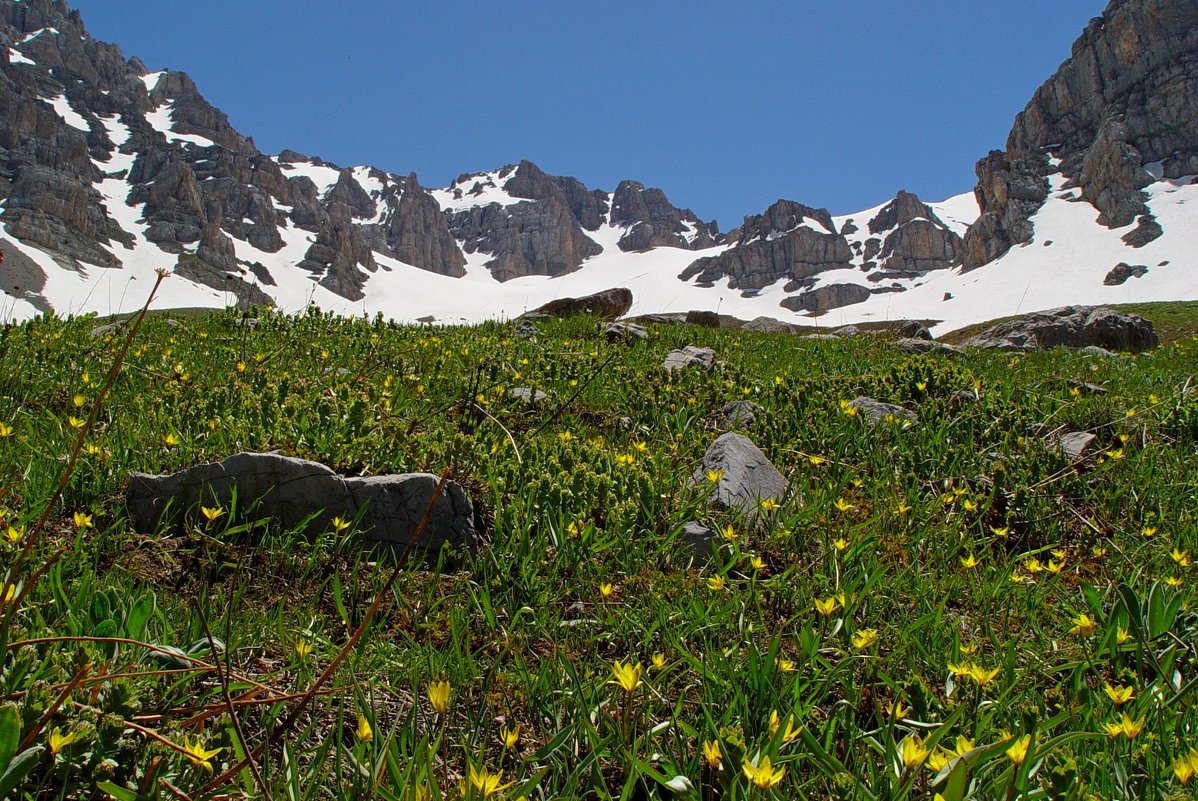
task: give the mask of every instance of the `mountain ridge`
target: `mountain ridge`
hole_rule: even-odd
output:
[[[781,200],[727,232],[670,202],[664,191],[627,179],[610,191],[588,188],[573,177],[549,175],[528,160],[487,172],[464,174],[446,188],[424,188],[416,177],[365,167],[344,168],[292,150],[266,156],[181,71],[148,72],[142,62],[88,36],[80,15],[60,0],[0,0],[0,109],[0,217],[11,258],[0,282],[13,317],[44,311],[119,311],[136,301],[131,282],[165,268],[177,277],[163,302],[181,305],[274,304],[293,309],[312,303],[344,313],[377,311],[402,320],[432,315],[445,321],[506,317],[587,286],[637,281],[638,312],[666,311],[671,303],[789,318],[835,311],[840,319],[897,314],[960,322],[978,311],[954,308],[955,290],[947,288],[931,316],[924,285],[958,284],[974,270],[991,282],[1012,249],[1036,239],[1039,214],[1075,199],[1098,211],[1097,225],[1109,230],[1137,224],[1122,240],[1128,248],[1141,249],[1164,237],[1171,256],[1182,236],[1166,236],[1151,201],[1181,206],[1182,177],[1198,171],[1198,143],[1187,133],[1152,133],[1165,124],[1150,95],[1154,92],[1186,107],[1171,116],[1198,120],[1194,101],[1181,92],[1198,74],[1198,20],[1177,0],[1130,0],[1114,3],[1084,31],[1072,54],[1017,118],[1005,151],[994,151],[979,162],[976,192],[931,205],[904,191],[872,210],[839,217],[792,200]],[[1111,58],[1129,89],[1098,100],[1078,89],[1089,69],[1103,76]],[[1124,294],[1156,286],[1161,258],[1118,286]],[[1192,268],[1170,291],[1195,292]],[[1156,165],[1142,162],[1172,144],[1175,152]],[[1042,142],[1068,127],[1072,142]]]

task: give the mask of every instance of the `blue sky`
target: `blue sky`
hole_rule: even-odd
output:
[[[1100,14],[1106,0],[915,0],[851,0],[772,2],[479,1],[328,0],[67,0],[81,11],[91,33],[141,57],[151,69],[166,67],[191,73],[203,93],[266,153],[291,148],[346,166],[365,163],[399,173],[417,172],[425,186],[443,186],[461,173],[480,171],[529,158],[551,173],[574,175],[589,186],[612,190],[623,177],[662,187],[674,203],[720,221],[725,231],[782,196],[843,214],[876,205],[903,188],[935,201],[973,188],[975,160],[1004,144],[1014,116],[1064,59],[1089,18]]]

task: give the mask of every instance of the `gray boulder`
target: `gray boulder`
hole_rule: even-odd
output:
[[[719,412],[719,425],[726,430],[751,427],[756,421],[757,415],[763,412],[762,408],[751,401],[741,399],[729,402],[722,407]]]
[[[689,547],[693,553],[696,562],[700,564],[706,564],[714,553],[719,543],[719,534],[712,528],[695,521],[691,521],[684,524],[679,536],[683,543]]]
[[[901,338],[895,342],[895,347],[903,352],[924,354],[959,355],[964,352],[960,349],[944,343],[926,339],[914,338]]]
[[[1116,286],[1124,284],[1129,279],[1143,277],[1149,270],[1147,266],[1143,265],[1131,265],[1125,262],[1121,262],[1109,271],[1105,277],[1103,283],[1107,286]]]
[[[197,507],[218,505],[228,509],[236,496],[239,514],[257,520],[271,520],[287,530],[304,525],[307,534],[330,530],[334,516],[348,521],[360,515],[357,531],[362,545],[366,550],[385,549],[401,552],[409,545],[428,507],[439,478],[431,474],[407,474],[370,477],[345,477],[320,463],[268,453],[239,453],[218,463],[203,464],[169,475],[132,474],[126,492],[126,506],[135,531],[149,535],[163,528],[178,533],[186,516],[198,517]],[[430,515],[429,523],[416,547],[434,555],[445,545],[475,550],[481,540],[475,528],[473,504],[463,488],[455,482],[447,482]]]
[[[1081,348],[1096,346],[1110,350],[1139,352],[1156,347],[1159,343],[1151,322],[1141,317],[1104,308],[1070,306],[1027,315],[1018,319],[999,324],[969,339],[964,346],[975,348],[1010,350],[1037,350],[1058,347]]]
[[[789,323],[765,316],[760,316],[748,322],[742,328],[742,330],[766,333],[779,333],[794,334],[797,328]]]
[[[784,298],[780,305],[792,311],[804,311],[818,314],[829,310],[863,302],[869,299],[871,291],[862,285],[847,283],[824,285],[795,296]]]
[[[917,417],[914,412],[897,405],[880,402],[864,396],[860,396],[849,402],[849,407],[856,409],[872,426],[888,420],[899,420],[916,421]]]
[[[725,433],[715,440],[705,453],[700,467],[692,476],[692,485],[709,486],[711,499],[717,506],[734,509],[746,515],[756,514],[761,502],[767,499],[782,503],[788,493],[789,483],[758,447],[747,437],[734,433]],[[719,473],[718,482],[710,482],[708,475]]]
[[[604,329],[605,336],[609,342],[633,342],[648,340],[648,332],[645,327],[632,323],[618,322],[609,324]]]
[[[692,346],[687,346],[682,349],[669,352],[661,365],[668,373],[695,367],[705,370],[711,370],[715,363],[715,354],[712,349]]]
[[[1053,440],[1052,444],[1059,453],[1072,461],[1077,461],[1083,458],[1097,441],[1097,436],[1088,432],[1068,432]]]

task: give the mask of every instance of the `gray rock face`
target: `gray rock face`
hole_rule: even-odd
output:
[[[1011,350],[1036,350],[1056,347],[1083,348],[1094,346],[1111,350],[1138,352],[1156,347],[1159,343],[1151,322],[1141,317],[1098,307],[1063,307],[1056,309],[1027,315],[1018,319],[999,324],[971,338],[965,343],[965,347]]]
[[[871,294],[870,290],[858,284],[827,284],[795,296],[785,298],[781,303],[782,307],[795,311],[802,311],[819,314],[829,310],[862,302],[868,299]]]
[[[201,465],[170,475],[132,474],[126,493],[126,504],[134,530],[151,535],[160,528],[179,529],[186,514],[196,519],[198,505],[229,507],[235,492],[240,512],[258,520],[271,519],[284,528],[295,528],[312,516],[306,531],[313,534],[330,530],[333,517],[349,520],[361,514],[357,528],[364,547],[402,551],[412,539],[430,503],[439,477],[429,474],[411,474],[358,478],[343,477],[321,463],[262,453],[240,453],[221,462]],[[445,545],[474,550],[480,544],[471,500],[459,484],[448,482],[431,513],[429,523],[416,547],[435,554]]]
[[[856,409],[872,426],[883,422],[898,421],[916,421],[917,417],[914,412],[897,405],[880,402],[864,396],[860,396],[849,402],[849,407]]]
[[[682,349],[670,351],[660,366],[668,372],[672,372],[692,368],[698,368],[704,370],[711,370],[715,363],[715,354],[712,349],[692,346],[687,346]]]
[[[792,201],[780,200],[771,206],[763,215],[746,217],[741,227],[729,233],[725,241],[735,246],[717,256],[701,258],[690,265],[678,277],[685,281],[696,280],[701,284],[712,284],[728,276],[730,287],[751,290],[761,289],[783,279],[796,281],[813,276],[822,271],[851,266],[852,252],[844,235],[835,231],[830,214],[824,209],[814,209]]]
[[[767,333],[778,333],[793,334],[797,329],[792,324],[769,317],[761,316],[748,322],[743,326],[743,330]]]
[[[528,200],[505,206],[495,203],[462,210],[449,215],[450,228],[456,238],[464,241],[466,253],[482,252],[494,255],[486,264],[497,281],[504,281],[528,275],[560,276],[576,270],[585,259],[602,252],[602,247],[583,232],[598,229],[607,210],[606,195],[600,192],[591,192],[575,179],[548,175],[531,162],[522,161],[518,166],[505,168],[501,175],[508,178],[503,187],[510,195]]]
[[[740,428],[746,429],[752,427],[757,419],[757,415],[762,413],[763,409],[751,401],[741,399],[727,403],[718,412],[719,425],[725,430],[734,430]]]
[[[1116,227],[1132,222],[1144,209],[1139,190],[1146,184],[1145,164],[1160,162],[1165,178],[1193,174],[1198,150],[1198,93],[1192,90],[1198,81],[1198,6],[1190,0],[1112,0],[1100,17],[1093,20],[1074,44],[1071,57],[1038,90],[1014,124],[1004,153],[996,152],[979,162],[977,195],[983,215],[966,236],[965,268],[972,268],[994,260],[1013,245],[1031,239],[1029,218],[1046,196],[1032,188],[1047,170],[1044,154],[1049,151],[1061,161],[1061,170],[1101,212],[1103,223]],[[1140,237],[1153,234],[1149,225]]]
[[[633,342],[648,340],[648,330],[642,326],[632,323],[613,323],[606,326],[604,330],[605,336],[609,342]]]
[[[608,320],[614,320],[626,314],[633,304],[632,291],[626,288],[614,288],[580,298],[562,298],[551,301],[536,309],[533,313],[558,318],[570,317],[585,314],[593,314]]]
[[[629,227],[617,245],[622,251],[629,252],[664,246],[695,250],[715,245],[714,235],[719,232],[714,223],[703,223],[690,209],[680,210],[671,204],[662,190],[646,187],[634,181],[622,181],[611,198],[611,224]]]
[[[944,343],[926,339],[914,338],[901,338],[895,341],[895,347],[904,352],[921,354],[960,355],[965,352],[960,349]]]
[[[871,234],[887,234],[876,253],[866,254],[867,261],[875,260],[883,271],[899,273],[919,273],[951,267],[956,263],[962,251],[963,240],[941,220],[933,210],[912,193],[901,191],[867,225]],[[867,243],[877,241],[871,238]]]
[[[758,447],[747,437],[734,433],[727,433],[720,436],[705,452],[700,469],[692,477],[692,485],[709,486],[711,499],[717,506],[736,510],[747,516],[755,514],[759,509],[761,502],[768,499],[781,503],[785,500],[789,489],[789,483]],[[719,475],[718,483],[709,481],[708,474]]]
[[[1097,441],[1097,436],[1088,432],[1067,432],[1054,440],[1053,445],[1058,452],[1072,461],[1077,461],[1083,458]]]
[[[1145,276],[1150,269],[1144,265],[1130,265],[1124,262],[1119,264],[1107,273],[1104,279],[1104,285],[1111,286],[1123,285],[1127,280],[1134,277],[1138,278]]]

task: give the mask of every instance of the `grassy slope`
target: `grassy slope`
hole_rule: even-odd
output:
[[[322,797],[320,788],[387,798],[455,796],[457,779],[483,763],[532,798],[669,796],[656,780],[685,775],[703,797],[746,798],[742,763],[760,752],[787,768],[781,797],[892,797],[929,792],[934,770],[893,768],[915,736],[967,737],[983,748],[966,761],[976,797],[998,797],[1010,788],[1073,782],[1105,796],[1155,795],[1177,782],[1170,767],[1197,721],[1189,695],[1194,655],[1192,617],[1165,613],[1193,600],[1188,568],[1170,554],[1194,549],[1198,402],[1188,381],[1194,362],[1195,303],[1145,307],[1171,342],[1151,357],[1106,361],[1065,353],[974,354],[956,361],[903,355],[877,337],[831,342],[676,326],[652,327],[648,344],[607,344],[592,319],[547,324],[535,341],[513,339],[509,328],[407,329],[321,316],[265,317],[252,329],[228,314],[151,318],[130,354],[33,565],[63,546],[67,552],[12,617],[12,638],[128,633],[205,654],[206,627],[227,644],[237,674],[285,693],[302,691],[338,651],[382,580],[335,531],[310,542],[227,516],[176,538],[135,536],[121,521],[121,489],[129,470],[166,472],[242,450],[279,450],[359,473],[451,470],[485,508],[491,544],[451,573],[414,569],[323,696],[261,768],[274,796]],[[41,759],[26,788],[40,798],[77,795],[101,778],[136,786],[160,757],[157,775],[193,793],[209,774],[119,720],[136,721],[175,743],[198,734],[227,765],[239,736],[219,708],[223,694],[211,673],[118,679],[75,694],[48,722],[83,741]],[[28,530],[52,491],[75,436],[69,417],[84,417],[121,340],[88,335],[94,321],[39,320],[0,335],[3,396],[0,481],[7,525]],[[740,519],[710,507],[688,478],[716,431],[711,418],[726,401],[747,397],[766,409],[751,436],[789,476],[802,501]],[[81,663],[113,673],[146,671],[142,648],[58,643],[9,648],[0,687],[30,730]],[[667,350],[686,344],[711,345],[724,364],[712,372],[665,377],[656,367]],[[840,404],[861,394],[913,408],[919,424],[870,427]],[[693,565],[677,529],[693,518],[728,532],[711,565]],[[1072,467],[1036,433],[1092,429],[1099,438],[1093,459]],[[1126,712],[1147,726],[1132,744],[1101,729],[1119,716],[1103,684],[1134,687]],[[1035,734],[1030,767],[1042,755],[1049,765],[1029,781],[1007,756],[1007,735]],[[661,657],[631,696],[610,684],[613,660],[649,661]],[[257,743],[287,705],[247,707],[238,717],[247,739]],[[1140,630],[1125,598],[1175,599]],[[448,715],[433,715],[425,690],[437,678],[453,687]],[[216,704],[205,725],[185,727],[169,709]],[[544,389],[549,400],[531,409],[508,395],[516,385]],[[723,770],[703,763],[702,743],[721,743]],[[773,712],[804,729],[792,739],[768,725]],[[1069,379],[1106,385],[1108,394],[1074,394]],[[1070,632],[1081,614],[1098,621],[1092,637]],[[69,514],[91,512],[95,528],[74,532]],[[373,725],[373,740],[353,736],[360,714]],[[951,670],[975,662],[986,685]],[[500,729],[520,724],[518,742],[502,746]],[[814,604],[838,598],[827,617]]]

